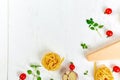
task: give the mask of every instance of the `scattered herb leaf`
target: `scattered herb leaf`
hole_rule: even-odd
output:
[[[32,74],[32,70],[27,70],[27,72],[29,75]]]
[[[31,64],[30,67],[34,68],[41,67],[40,65],[35,65]]]
[[[103,28],[105,26],[103,25],[99,25],[99,28]]]
[[[37,80],[41,80],[41,77],[37,77]]]
[[[81,43],[81,46],[83,49],[87,49],[88,47],[85,43]]]
[[[99,24],[95,22],[94,22],[92,18],[88,19],[86,21],[87,25],[88,24],[90,29],[93,30],[97,31],[100,36],[101,36],[101,35],[98,30],[99,29],[103,28],[105,26],[100,24]]]
[[[55,80],[51,78],[50,80]]]
[[[95,30],[95,28],[94,27],[90,27],[91,30]]]
[[[88,71],[87,69],[84,73],[84,75],[88,75]]]
[[[36,65],[32,64],[29,66],[33,69],[31,70],[27,70],[27,72],[30,76],[30,73],[33,77],[33,80],[38,79],[36,80],[41,80],[39,67],[42,67],[40,65]]]
[[[94,23],[93,25],[94,27],[98,26],[98,23]]]
[[[38,70],[36,71],[37,75],[40,75],[40,71]]]
[[[35,67],[35,65],[31,64],[30,67]]]

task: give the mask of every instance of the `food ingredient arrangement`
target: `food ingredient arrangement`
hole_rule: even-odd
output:
[[[46,54],[42,57],[41,62],[42,65],[31,64],[29,67],[31,68],[25,71],[27,72],[20,73],[19,76],[19,80],[27,80],[27,77],[32,76],[33,79],[30,80],[43,80],[41,74],[40,68],[42,67],[49,71],[56,71],[62,68],[61,67],[61,66],[64,61],[64,58],[61,58],[61,56],[54,52],[47,52],[49,53],[44,53]],[[96,58],[95,60],[94,56],[101,53],[94,53],[92,54],[87,56],[88,61],[94,61],[94,76],[93,74],[94,80],[114,80],[113,72],[118,73],[120,72],[120,67],[115,65],[113,67],[109,68],[104,64],[99,66],[96,65]],[[77,73],[74,71],[76,67],[74,63],[73,62],[69,62],[68,68],[66,71],[65,69],[62,75],[61,73],[61,79],[64,80],[79,80],[79,78],[78,73]],[[86,23],[88,24],[88,28],[91,30],[96,31],[100,37],[102,36],[100,32],[99,33],[99,29],[103,29],[101,28],[106,27],[102,24],[99,24],[99,23],[95,21],[96,20],[92,18],[88,18],[87,20],[86,18]],[[112,37],[113,35],[113,31],[111,30],[106,30],[108,31],[104,32],[106,36],[106,38]],[[112,14],[112,10],[111,8],[107,8],[102,12],[106,15],[108,15]],[[82,49],[88,49],[89,46],[85,43],[81,43],[80,45]],[[89,73],[89,71],[87,70],[82,74],[87,76]],[[109,48],[105,48],[105,50],[103,51],[105,51]],[[48,80],[55,80],[52,78],[50,79]],[[113,56],[115,55],[117,54],[113,54]],[[117,56],[120,57],[120,55]],[[114,43],[117,44],[119,43]],[[103,54],[102,56],[104,56]],[[116,59],[116,56],[115,57]]]

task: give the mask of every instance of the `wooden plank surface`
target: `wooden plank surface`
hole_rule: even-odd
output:
[[[107,16],[103,14],[103,8],[106,6],[110,6],[116,10],[119,9],[119,1],[114,1],[112,0],[108,1],[98,0],[100,1],[92,0],[40,0],[10,0],[10,4],[9,6],[10,10],[10,14],[9,37],[9,68],[8,66],[9,71],[8,74],[9,80],[19,80],[18,76],[20,72],[26,72],[26,70],[30,68],[27,66],[31,63],[40,63],[41,58],[43,54],[47,51],[52,51],[56,52],[62,56],[65,57],[65,60],[63,64],[64,67],[66,62],[72,61],[75,63],[76,67],[75,71],[78,73],[79,79],[80,80],[93,80],[93,63],[87,61],[84,55],[84,52],[80,45],[80,43],[84,42],[89,44],[91,49],[98,45],[113,38],[107,38],[104,34],[104,29],[100,30],[101,35],[102,33],[102,39],[95,31],[91,31],[85,21],[87,19],[91,17],[92,17],[98,22],[107,25],[107,29],[112,29],[117,37],[120,33],[119,21],[118,21],[117,17],[119,14],[117,13],[111,16]],[[44,80],[50,80],[48,79],[53,78],[56,80],[61,80],[61,74],[59,74],[59,71],[53,72],[46,71],[43,66],[41,69],[41,75],[43,79]],[[89,70],[89,76],[84,78],[83,74],[85,69]],[[114,3],[117,5],[112,5],[112,3]],[[30,80],[32,79],[27,79]]]
[[[7,56],[8,52],[8,0],[0,0],[0,80],[7,80],[7,60],[8,54]]]

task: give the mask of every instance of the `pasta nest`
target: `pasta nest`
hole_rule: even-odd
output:
[[[95,75],[95,80],[114,80],[112,73],[109,68],[104,65],[102,66],[100,66],[97,70],[96,68]]]
[[[59,69],[62,62],[63,62],[64,58],[62,58],[57,54],[53,52],[48,52],[50,53],[45,54],[42,59],[42,65],[48,70],[53,70],[51,71],[58,70]]]

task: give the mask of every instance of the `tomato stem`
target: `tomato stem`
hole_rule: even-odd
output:
[[[73,62],[70,62],[70,64],[73,64]]]

